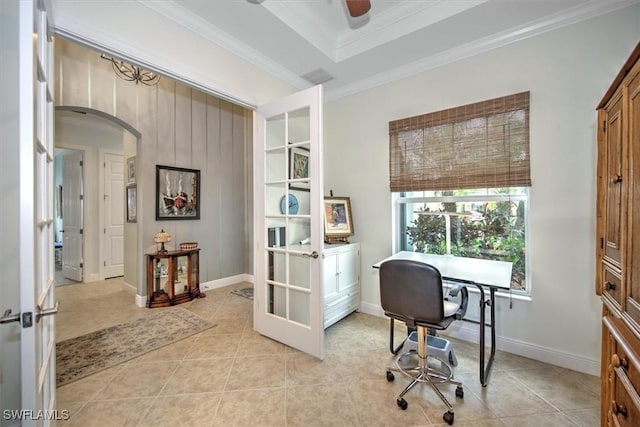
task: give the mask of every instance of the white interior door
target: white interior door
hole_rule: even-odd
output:
[[[2,31],[11,30],[10,37],[2,38],[3,65],[15,66],[16,78],[3,83],[3,97],[17,94],[10,109],[2,109],[3,132],[8,119],[11,132],[3,135],[3,157],[8,156],[16,163],[14,175],[2,181],[17,189],[7,188],[8,195],[16,189],[19,196],[7,201],[11,203],[3,213],[3,221],[11,221],[12,230],[2,235],[8,239],[3,245],[9,249],[1,253],[12,265],[3,265],[8,270],[19,271],[18,280],[10,280],[2,285],[19,294],[19,306],[1,307],[2,322],[0,328],[12,332],[9,336],[2,334],[1,353],[14,357],[10,350],[19,342],[19,357],[11,371],[5,370],[4,359],[0,376],[0,395],[3,409],[16,410],[12,412],[4,412],[0,424],[29,426],[54,424],[51,417],[55,408],[55,334],[54,315],[57,310],[54,301],[53,167],[54,155],[53,130],[53,41],[48,18],[48,2],[32,0],[2,0]],[[5,83],[14,87],[5,91]],[[17,302],[10,292],[11,303]],[[3,74],[3,79],[15,73]],[[3,305],[8,301],[1,299]]]
[[[322,86],[317,86],[259,107],[254,116],[254,174],[256,246],[255,253],[255,276],[254,329],[264,335],[321,359],[324,355],[323,299],[321,285],[321,253],[323,241],[322,210],[323,191],[322,182]]]
[[[83,281],[83,153],[80,151],[71,151],[63,156],[62,160],[63,164],[62,170],[63,182],[62,200],[63,208],[63,239],[62,268],[63,276],[70,279],[81,282]]]
[[[104,270],[104,278],[124,276],[124,169],[123,156],[119,154],[104,153],[104,236],[103,242]]]

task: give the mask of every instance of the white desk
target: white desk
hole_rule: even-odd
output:
[[[374,268],[379,268],[383,262],[393,259],[402,259],[420,261],[435,266],[440,272],[444,280],[475,286],[480,290],[480,341],[479,345],[480,359],[480,381],[482,385],[486,386],[495,354],[495,293],[497,289],[509,290],[511,285],[512,263],[507,262],[442,255],[437,255],[406,251],[401,251],[373,265]],[[485,338],[484,329],[485,325],[490,327],[491,335],[490,358],[485,366]],[[485,312],[485,306],[490,306],[490,323],[486,325]],[[395,353],[398,351],[393,349],[393,322],[391,322],[390,338],[391,342],[391,351]],[[489,299],[485,298],[485,287],[489,289]]]

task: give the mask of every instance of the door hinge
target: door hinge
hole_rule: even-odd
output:
[[[83,229],[80,229],[79,231],[79,235],[80,233],[82,236],[83,232]]]
[[[103,266],[107,267],[106,266],[106,261],[103,261]]]
[[[607,120],[603,121],[603,132],[606,132],[607,122],[605,121]]]
[[[79,267],[79,268],[83,268],[83,262],[80,262]]]
[[[82,168],[83,165],[83,161],[80,161],[79,164]]]
[[[83,195],[80,195],[79,198],[81,200],[83,200]]]
[[[603,249],[604,247],[604,238],[600,238],[600,248]]]

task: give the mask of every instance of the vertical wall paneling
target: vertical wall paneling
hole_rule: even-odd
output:
[[[192,162],[192,135],[191,88],[180,84],[175,84],[175,105],[174,118],[175,127],[174,131],[175,135],[175,157],[174,164],[179,167],[183,167],[195,169]],[[177,248],[180,242],[193,240],[194,231],[199,228],[194,226],[201,220],[195,220],[193,221],[175,221],[175,239],[174,246]],[[201,179],[203,173],[201,170]]]
[[[56,52],[56,60],[58,64],[59,75],[56,77],[61,80],[60,89],[60,98],[56,99],[59,105],[74,105],[89,106],[88,73],[88,68],[90,51],[83,49],[77,45],[70,43],[62,43],[56,42],[55,46]]]
[[[90,73],[90,80],[89,85],[91,104],[91,108],[105,112],[116,117],[114,90],[115,91],[116,78],[112,68],[111,62],[103,59],[96,62],[91,62]],[[95,55],[99,57],[99,53],[95,53]]]
[[[252,253],[247,247],[247,214],[247,163],[247,155],[246,122],[250,116],[242,108],[163,77],[157,86],[149,87],[126,82],[114,77],[105,66],[108,62],[100,58],[99,53],[65,40],[56,43],[56,56],[59,81],[56,86],[61,94],[58,105],[112,109],[116,116],[140,133],[136,151],[137,169],[138,222],[134,225],[138,243],[136,254],[138,296],[146,295],[145,275],[140,266],[145,266],[144,250],[155,250],[153,235],[163,228],[173,236],[172,247],[183,241],[197,241],[201,249],[201,283],[246,273]],[[201,171],[201,220],[155,221],[156,188],[155,169],[157,164],[197,169]]]
[[[201,190],[201,195],[203,203],[202,209],[206,212],[209,218],[213,219],[211,227],[205,230],[205,235],[207,239],[207,244],[211,243],[210,249],[212,256],[212,262],[205,266],[210,277],[223,277],[221,268],[222,252],[220,245],[216,242],[222,241],[223,218],[221,214],[222,207],[221,198],[222,178],[221,167],[222,161],[220,143],[220,106],[221,100],[212,96],[207,96],[207,168],[206,181],[203,181],[203,186]],[[201,263],[201,270],[203,267],[203,263]]]
[[[251,161],[250,158],[245,156],[244,143],[244,108],[233,105],[232,134],[232,187],[234,194],[240,194],[244,191],[245,175],[244,166],[245,162]],[[232,230],[245,230],[245,226],[247,221],[244,199],[244,197],[232,197],[233,214],[232,218],[233,224]],[[246,249],[245,243],[246,233],[242,234],[237,234],[234,239],[230,240],[232,246],[231,251],[234,258],[234,271],[246,268],[242,255]]]
[[[115,92],[110,97],[114,97],[115,111],[115,116],[131,124],[131,118],[136,118],[137,104],[137,92],[145,89],[145,88],[138,88],[134,83],[123,80],[114,76],[114,82]],[[154,89],[146,88],[146,89],[150,90]],[[103,60],[98,57],[102,62],[104,60]]]
[[[207,181],[206,177],[210,172],[207,168],[207,118],[206,95],[200,91],[191,90],[191,117],[189,122],[191,129],[191,167],[201,171],[201,184]],[[210,238],[203,239],[203,232],[207,232],[209,227],[205,225],[198,228],[198,235],[192,232],[189,237],[189,241],[198,241],[201,252],[210,251],[213,242],[208,239]],[[201,188],[200,212],[201,218],[198,223],[209,224],[213,217],[210,212],[206,210],[203,204],[206,197],[205,189]]]
[[[220,214],[220,218],[222,222],[221,233],[220,239],[226,242],[225,250],[221,252],[222,272],[222,276],[228,276],[235,267],[236,260],[232,249],[239,236],[233,228],[235,218],[239,213],[234,211],[235,206],[233,202],[234,192],[233,184],[233,105],[226,101],[220,101],[220,148],[221,150],[220,157],[225,160],[220,164],[220,175],[231,179],[225,185],[221,187],[220,199],[222,207]]]

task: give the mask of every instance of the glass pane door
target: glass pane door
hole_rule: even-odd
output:
[[[256,229],[258,244],[256,251],[256,301],[254,326],[258,332],[320,358],[324,357],[322,317],[322,298],[319,286],[320,273],[318,256],[322,239],[320,218],[322,197],[320,153],[320,109],[321,87],[315,87],[259,108],[256,117],[255,153],[256,179],[255,183],[257,220]]]

